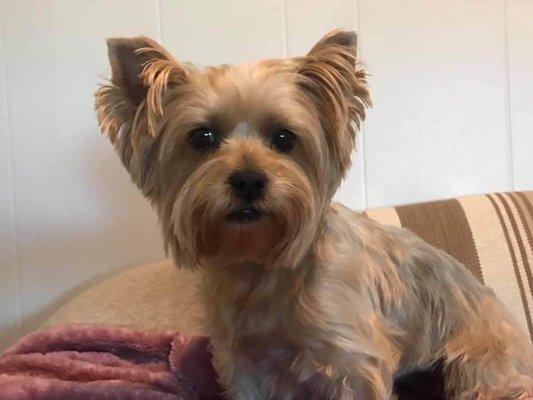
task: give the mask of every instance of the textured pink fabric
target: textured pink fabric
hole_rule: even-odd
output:
[[[211,362],[207,339],[202,337],[187,337],[175,332],[149,332],[113,327],[70,326],[30,334],[18,341],[0,357],[0,400],[57,400],[61,399],[100,400],[112,399],[129,400],[208,400],[222,399]]]
[[[216,382],[216,375],[211,363],[208,338],[202,337],[188,337],[175,332],[152,332],[113,327],[70,326],[30,334],[20,340],[0,356],[0,400],[222,400],[221,391]],[[430,375],[414,373],[409,379],[411,384],[404,382],[404,390],[396,392],[398,400],[415,400],[443,399],[438,388],[440,380]]]

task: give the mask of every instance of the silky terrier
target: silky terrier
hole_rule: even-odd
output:
[[[100,127],[114,145],[127,171],[158,213],[166,248],[178,266],[195,269],[202,275],[199,291],[206,311],[206,330],[212,340],[213,360],[220,382],[230,398],[242,400],[269,399],[390,399],[394,377],[441,363],[447,397],[455,399],[523,399],[533,395],[533,346],[490,289],[483,286],[459,262],[405,230],[380,225],[331,200],[350,165],[355,139],[370,102],[366,76],[357,59],[356,33],[339,29],[326,35],[305,56],[202,68],[177,60],[161,46],[147,37],[109,39],[107,43],[112,74],[109,84],[101,85],[96,94],[96,108]]]

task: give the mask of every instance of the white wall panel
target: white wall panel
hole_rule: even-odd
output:
[[[93,110],[93,95],[98,77],[108,76],[106,48],[104,38],[110,36],[146,34],[156,36],[158,29],[156,1],[35,1],[3,1],[3,34],[8,92],[10,130],[13,155],[13,187],[16,206],[22,305],[25,329],[32,328],[79,285],[117,269],[162,258],[161,242],[154,214],[131,183],[106,139],[99,134]]]
[[[357,28],[357,0],[333,0],[329,1],[317,0],[286,0],[287,40],[288,56],[293,56],[304,55],[324,34],[333,29],[340,28],[353,30]]]
[[[287,52],[289,56],[297,56],[306,54],[313,45],[325,34],[335,28],[352,29],[357,29],[357,2],[353,0],[334,0],[330,1],[312,0],[286,0],[287,42]],[[336,200],[356,209],[365,208],[364,165],[364,131],[362,137],[360,134],[356,150],[352,156],[353,165],[335,196]]]
[[[168,0],[160,0],[161,34],[163,45],[180,60],[190,61],[198,65],[216,65],[226,63],[235,63],[258,60],[264,58],[276,58],[283,55],[284,47],[282,4],[282,0],[262,1],[238,0],[212,1],[182,0],[178,1]]]
[[[509,73],[511,124],[514,180],[515,190],[533,190],[533,0],[509,0],[507,12]]]
[[[489,0],[482,2],[471,0],[426,1],[422,0],[399,1],[377,0],[359,0],[359,16],[362,53],[372,77],[371,81],[374,103],[374,107],[367,121],[365,133],[366,168],[368,205],[372,206],[419,201],[472,193],[511,189],[511,175],[509,153],[505,20],[505,5],[503,0]]]
[[[19,288],[16,252],[15,214],[11,181],[11,155],[9,135],[9,126],[7,105],[5,73],[5,63],[3,47],[2,20],[3,11],[0,3],[0,351],[19,334],[21,311],[19,299]]]
[[[216,1],[182,0],[97,0],[0,0],[0,335],[0,349],[18,334],[21,315],[25,331],[34,328],[49,312],[87,283],[126,267],[163,258],[162,243],[154,214],[130,181],[106,139],[99,135],[93,108],[93,96],[98,79],[109,76],[104,38],[145,34],[159,40],[180,59],[208,65],[304,54],[325,33],[335,27],[358,28],[362,58],[369,72],[375,106],[370,112],[351,172],[335,198],[354,208],[402,203],[499,190],[520,189],[533,189],[533,115],[530,108],[533,103],[533,2],[526,0],[457,0],[435,1],[413,0],[238,0]]]

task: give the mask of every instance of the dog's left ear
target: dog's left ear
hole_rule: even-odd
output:
[[[338,170],[339,182],[350,164],[350,155],[354,145],[356,132],[365,116],[365,108],[369,106],[371,102],[366,80],[366,72],[358,67],[357,50],[357,36],[354,31],[334,30],[322,38],[309,52],[306,56],[299,59],[298,72],[302,78],[299,83],[302,89],[309,95],[319,111],[323,129]]]

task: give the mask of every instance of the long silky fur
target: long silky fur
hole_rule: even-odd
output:
[[[230,398],[242,400],[283,399],[390,399],[393,375],[442,363],[448,396],[462,400],[524,399],[533,395],[533,346],[494,295],[453,258],[434,248],[407,231],[385,227],[330,201],[350,164],[350,156],[370,99],[365,74],[357,62],[355,33],[336,30],[326,36],[304,57],[201,69],[179,62],[149,38],[115,39],[109,42],[112,82],[101,86],[95,95],[99,126],[108,136],[134,181],[157,209],[166,247],[179,267],[198,269],[201,276],[200,294],[206,311],[205,325],[212,342],[215,368]],[[248,226],[227,223],[225,217],[238,202],[226,181],[232,172],[252,168],[263,172],[269,181],[264,197],[253,204],[265,213],[261,220]],[[206,155],[193,151],[187,137],[190,131],[208,124],[223,138],[220,148]],[[281,154],[271,147],[270,132],[283,126],[296,132],[299,141],[291,154]]]

